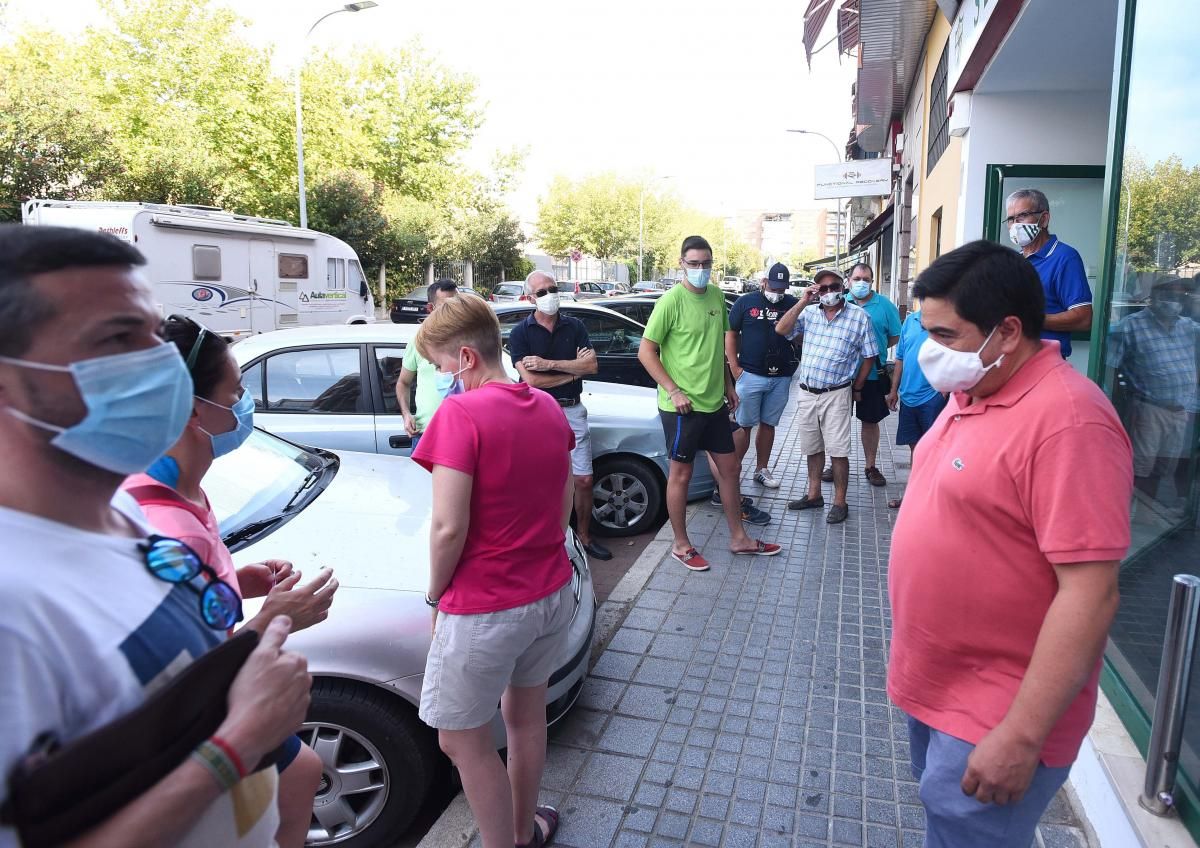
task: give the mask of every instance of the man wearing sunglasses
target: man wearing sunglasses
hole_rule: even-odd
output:
[[[511,360],[525,382],[550,394],[562,409],[575,437],[575,446],[571,454],[577,534],[589,555],[597,560],[610,560],[612,553],[591,536],[591,522],[594,503],[592,453],[587,411],[581,402],[583,377],[598,372],[598,363],[585,326],[579,319],[559,313],[560,293],[554,277],[545,271],[534,271],[526,278],[525,291],[535,304],[533,313],[514,327],[508,341]]]
[[[127,474],[144,470],[179,438],[190,414],[193,388],[181,355],[158,336],[161,319],[148,284],[136,269],[145,262],[135,247],[109,236],[77,229],[0,226],[0,465],[0,535],[6,544],[1,569],[6,589],[0,605],[0,773],[6,776],[41,734],[50,733],[66,744],[127,714],[199,656],[222,642],[241,609],[236,595],[178,541],[155,537],[131,497],[117,490]],[[271,623],[227,693],[228,714],[215,735],[144,793],[111,811],[111,817],[70,844],[74,846],[228,846],[262,848],[273,845],[278,825],[275,769],[246,772],[296,730],[306,712],[310,679],[302,657],[280,651],[291,622],[282,616]],[[0,825],[1,848],[17,845],[14,829]],[[0,781],[0,803],[7,797],[8,784]]]
[[[802,349],[798,378],[799,395],[797,409],[801,430],[801,448],[807,458],[808,492],[804,497],[789,502],[788,508],[795,510],[820,509],[825,504],[821,489],[821,476],[826,453],[830,454],[834,486],[833,503],[826,517],[827,524],[843,523],[848,517],[847,499],[852,402],[861,402],[868,375],[875,368],[879,351],[875,331],[866,310],[846,301],[843,280],[838,271],[826,268],[817,271],[805,297],[781,317],[776,325],[776,332],[791,340],[802,339]]]
[[[1069,358],[1072,349],[1070,333],[1090,331],[1093,317],[1092,296],[1083,262],[1077,250],[1063,242],[1049,232],[1050,217],[1049,202],[1045,194],[1038,189],[1026,188],[1012,192],[1006,200],[1006,217],[1003,222],[1012,241],[1035,268],[1042,283],[1045,299],[1045,323],[1041,338],[1058,341],[1063,358]]]

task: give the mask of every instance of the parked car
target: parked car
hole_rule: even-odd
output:
[[[644,326],[648,321],[658,297],[646,296],[635,294],[618,297],[608,298],[603,301],[603,307],[619,313]],[[661,295],[662,291],[656,294]]]
[[[614,297],[630,293],[630,289],[628,285],[623,283],[611,281],[598,283],[604,289],[606,297]]]
[[[417,333],[416,325],[376,324],[366,328],[314,328],[313,332],[282,331],[255,336],[231,348],[242,372],[243,383],[255,401],[256,425],[294,442],[335,450],[404,455],[411,453],[411,439],[405,432],[394,391],[405,350]],[[593,521],[598,533],[611,536],[634,535],[652,526],[665,508],[665,483],[669,464],[654,391],[639,385],[616,385],[596,380],[584,381],[584,400],[589,412],[595,468]],[[591,324],[594,344],[603,342],[608,331],[610,347],[621,334],[631,334],[635,362],[641,327],[609,310],[580,304],[563,304],[564,314],[586,309],[599,314],[603,322]],[[709,497],[715,485],[706,462],[698,463],[689,488],[689,499]],[[498,313],[516,309],[527,315],[533,310],[528,304],[495,304]],[[506,358],[505,365],[516,380],[517,375]]]
[[[216,461],[203,481],[225,539],[238,566],[274,557],[290,560],[303,574],[314,575],[323,566],[333,567],[341,585],[326,622],[289,636],[288,648],[306,656],[313,681],[311,705],[299,735],[320,755],[325,770],[314,803],[307,845],[352,848],[391,845],[419,813],[431,787],[449,773],[434,732],[419,720],[417,710],[430,641],[429,610],[423,601],[428,582],[428,534],[431,521],[431,477],[409,459],[303,448],[257,429],[239,450]],[[566,642],[546,696],[547,722],[557,722],[575,702],[585,678],[595,624],[595,598],[587,559],[572,531],[565,544],[572,564],[575,607]],[[498,748],[504,745],[504,725],[497,717],[492,726]],[[258,611],[261,601],[246,602],[247,619]]]
[[[667,292],[664,291],[634,293],[615,299],[607,299],[602,303],[603,307],[615,310],[634,318],[634,320],[638,320],[629,309],[620,308],[620,304],[635,301],[655,301]],[[731,308],[741,295],[736,293],[728,292],[723,292],[723,294],[727,309]],[[649,313],[645,313],[648,319]]]
[[[647,292],[656,292],[665,290],[667,288],[663,283],[651,281],[640,281],[632,286],[632,293]]]
[[[579,300],[592,299],[605,297],[606,293],[602,283],[596,282],[589,282],[569,281],[559,283],[559,288],[572,294],[575,300]]]
[[[728,293],[740,294],[744,292],[744,282],[740,277],[734,276],[725,276],[718,285],[724,291]]]
[[[489,300],[493,302],[515,302],[525,300],[524,284],[519,282],[507,282],[496,285],[492,290]]]
[[[428,287],[423,285],[415,288],[402,298],[393,300],[390,315],[391,322],[396,324],[409,323],[419,324],[424,321],[428,314]],[[459,286],[458,293],[472,296],[483,297],[479,293],[472,289]]]

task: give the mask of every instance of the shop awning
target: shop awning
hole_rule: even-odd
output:
[[[893,222],[893,204],[889,204],[887,208],[872,220],[849,241],[848,250],[852,251],[866,248],[880,238],[884,230]]]
[[[847,53],[857,46],[860,40],[859,20],[860,10],[860,0],[844,0],[838,11],[837,19],[838,33],[838,47],[840,53]]]
[[[804,16],[803,36],[802,40],[808,65],[811,70],[811,57],[814,51],[814,46],[834,5],[835,0],[810,0]]]
[[[861,0],[859,19],[861,48],[857,87],[857,122],[860,126],[858,142],[865,152],[880,152],[886,147],[891,122],[903,112],[907,94],[916,76],[924,42],[938,7],[936,0]]]
[[[838,256],[831,255],[807,262],[802,266],[803,270],[810,271],[818,268],[827,267],[833,268],[837,265],[844,267],[848,264],[859,261],[862,257],[862,251],[856,251],[852,249]]]

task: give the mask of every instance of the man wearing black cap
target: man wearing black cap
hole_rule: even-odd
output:
[[[788,402],[791,378],[798,364],[793,345],[774,330],[779,318],[799,301],[786,293],[790,277],[788,269],[783,263],[775,263],[764,276],[761,290],[745,294],[736,301],[729,313],[730,328],[725,337],[726,357],[735,380],[739,403],[736,413],[738,428],[734,435],[736,457],[739,467],[749,448],[751,429],[757,425],[755,481],[771,490],[781,486],[769,469],[776,427]]]

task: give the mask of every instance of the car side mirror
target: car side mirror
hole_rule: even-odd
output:
[[[412,438],[406,434],[396,434],[389,437],[389,446],[393,449],[404,449],[412,447]]]

